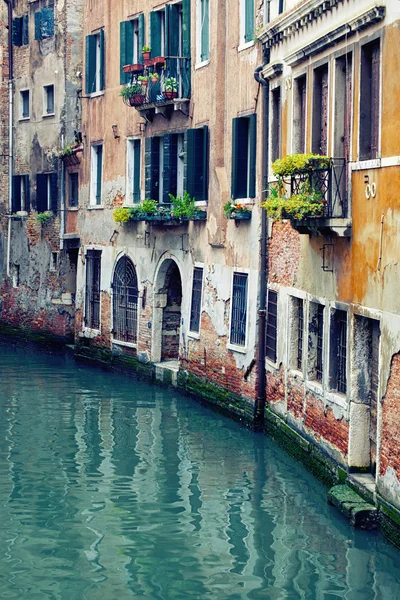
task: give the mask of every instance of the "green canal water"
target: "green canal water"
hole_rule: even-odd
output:
[[[1,344],[0,357],[0,598],[87,600],[142,599],[160,600],[219,599],[400,600],[400,554],[378,534],[354,531],[336,509],[326,504],[326,488],[269,440],[177,393],[78,364],[63,356],[54,356]]]

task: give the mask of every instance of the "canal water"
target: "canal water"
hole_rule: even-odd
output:
[[[0,345],[0,598],[12,599],[119,600],[129,599],[172,600],[189,599],[238,600],[243,599],[400,600],[400,553],[376,533],[354,531],[336,509],[326,504],[326,489],[303,468],[266,437],[253,432],[170,389],[166,390],[79,364],[69,358]]]

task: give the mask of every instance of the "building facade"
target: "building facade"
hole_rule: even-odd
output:
[[[269,223],[269,244],[267,340],[267,400],[272,411],[282,416],[294,429],[348,469],[369,472],[379,495],[398,506],[400,489],[397,384],[399,373],[399,306],[397,293],[398,219],[396,184],[400,174],[397,132],[400,116],[397,108],[398,62],[392,51],[398,42],[399,3],[342,1],[322,2],[313,0],[301,3],[290,2],[284,7],[277,1],[271,3],[271,21],[258,34],[269,59],[262,72],[270,88],[270,162],[286,155],[311,152],[331,157],[329,167],[321,170],[316,167],[313,175],[297,172],[286,180],[293,194],[304,179],[321,192],[325,203],[323,215],[294,220],[276,220]],[[270,169],[270,190],[277,179]]]
[[[82,2],[78,0],[63,2],[30,2],[26,0],[19,0],[13,3],[11,19],[11,44],[4,35],[3,44],[4,57],[10,56],[12,91],[11,101],[4,93],[8,84],[8,71],[3,71],[2,86],[2,122],[7,159],[2,160],[2,192],[1,201],[3,229],[2,262],[3,272],[1,318],[4,323],[57,337],[62,341],[73,340],[74,324],[74,305],[77,253],[68,239],[63,240],[66,230],[65,165],[61,157],[63,148],[80,138],[80,96],[82,85]],[[9,136],[8,119],[11,114],[12,130]],[[6,20],[7,8],[3,3],[2,11]]]

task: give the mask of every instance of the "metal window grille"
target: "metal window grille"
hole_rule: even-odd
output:
[[[203,274],[203,269],[195,266],[193,276],[192,298],[191,302],[190,325],[190,331],[199,332],[200,325],[201,307],[202,288]]]
[[[276,353],[277,349],[277,301],[278,295],[276,291],[268,290],[267,317],[266,347],[266,356],[270,359],[275,362],[277,355]]]
[[[297,318],[298,322],[297,341],[297,365],[298,371],[302,369],[303,340],[304,316],[303,303],[303,299],[297,299]]]
[[[115,339],[122,341],[133,343],[137,343],[138,307],[138,287],[136,271],[134,265],[128,257],[124,256],[118,262],[115,269],[112,288],[113,290],[113,334]]]
[[[233,279],[232,300],[231,329],[230,327],[230,342],[235,345],[244,346],[246,342],[247,303],[247,282],[248,278],[247,274],[238,273],[234,273]]]
[[[100,325],[100,283],[101,261],[101,251],[95,250],[88,250],[86,256],[86,283],[85,306],[85,325],[94,329],[99,329]]]
[[[338,342],[337,353],[337,387],[338,391],[345,394],[347,389],[346,372],[347,344],[347,313],[344,311],[337,311],[337,338]]]
[[[317,345],[316,368],[316,377],[317,381],[322,381],[323,371],[323,327],[324,309],[324,305],[318,305],[317,312]]]

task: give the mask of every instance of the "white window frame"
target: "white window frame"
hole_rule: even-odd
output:
[[[230,289],[231,293],[230,298],[229,323],[228,336],[227,348],[236,352],[244,354],[248,352],[249,328],[249,302],[250,292],[249,294],[250,286],[250,269],[232,269],[231,276],[231,282]],[[233,297],[233,282],[235,274],[243,275],[247,275],[246,303],[246,325],[245,342],[243,346],[241,346],[231,343],[231,325],[232,319]]]
[[[209,26],[209,54],[208,59],[202,60],[201,56],[202,44],[202,27],[203,29],[202,20],[202,4],[203,0],[197,0],[196,9],[196,21],[197,25],[196,30],[196,60],[195,69],[200,68],[209,64],[210,60],[210,55],[211,51],[210,44],[210,35],[211,31],[210,22],[210,4],[209,7],[209,20],[208,18]]]
[[[195,262],[193,266],[191,277],[190,294],[189,317],[188,321],[189,325],[188,330],[188,337],[195,339],[200,339],[201,329],[201,318],[203,302],[203,298],[205,277],[205,267],[204,263]],[[193,292],[194,274],[194,269],[197,268],[202,269],[202,280],[201,295],[200,304],[199,327],[199,331],[197,332],[190,329],[192,297]]]
[[[104,147],[103,142],[91,143],[90,177],[90,208],[103,208],[102,202],[98,203],[96,202],[97,184],[97,175],[98,167],[97,163],[98,159],[98,149],[101,145],[104,153]],[[103,187],[103,168],[104,160],[102,160],[101,181],[101,190]]]
[[[29,120],[30,118],[30,92],[29,88],[25,88],[20,90],[19,98],[20,100],[19,120]],[[28,116],[24,116],[23,112],[24,106],[23,94],[26,93],[28,94]]]
[[[239,9],[240,13],[239,15],[240,29],[240,36],[239,41],[238,52],[254,46],[254,39],[246,42],[245,38],[246,34],[246,0],[240,0],[240,5]],[[255,12],[255,6],[253,6],[254,10]],[[254,18],[255,21],[255,15]]]

